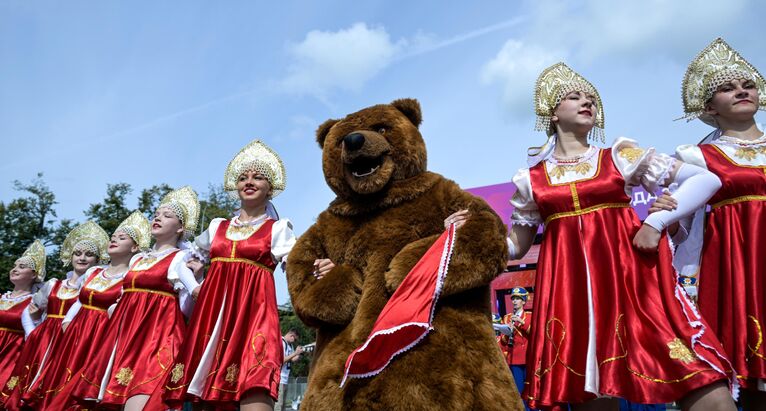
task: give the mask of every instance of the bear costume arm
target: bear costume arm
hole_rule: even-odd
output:
[[[470,216],[462,227],[457,230],[455,240],[454,248],[447,275],[442,292],[443,296],[455,294],[474,288],[487,285],[505,269],[507,262],[508,250],[506,241],[507,229],[495,212],[482,200],[461,191],[460,196],[468,205]],[[453,213],[445,211],[444,217]]]
[[[289,255],[286,270],[289,293],[296,313],[303,322],[312,327],[318,328],[324,325],[341,326],[348,324],[354,315],[361,296],[362,277],[358,270],[348,265],[338,264],[321,279],[316,279],[313,274],[315,259],[329,258],[323,248],[321,232],[316,223],[306,231],[299,239]]]
[[[446,296],[489,284],[506,266],[508,252],[506,238],[507,229],[495,212],[483,201],[459,189],[455,184],[450,182],[442,186],[442,203],[446,206],[439,218],[440,224],[446,216],[460,209],[468,209],[471,215],[464,225],[457,231],[453,253],[441,295]],[[387,292],[393,293],[413,267],[441,234],[435,234],[413,242],[402,248],[392,260],[385,274]]]

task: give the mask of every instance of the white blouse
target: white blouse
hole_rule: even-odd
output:
[[[612,146],[612,159],[616,167],[625,180],[625,191],[627,195],[631,195],[633,188],[640,185],[650,192],[655,192],[659,187],[668,185],[668,177],[675,163],[675,159],[665,154],[657,153],[654,148],[644,149],[640,148],[635,140],[623,137],[616,139]],[[575,159],[558,159],[553,156],[547,158],[544,165],[551,182],[557,184],[574,182],[591,178],[598,172],[599,148],[592,145],[586,152]],[[514,210],[511,217],[511,223],[529,226],[537,226],[543,222],[532,194],[532,187],[529,168],[519,169],[512,179],[517,189],[511,200]]]

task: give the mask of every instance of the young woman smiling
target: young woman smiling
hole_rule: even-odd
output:
[[[232,409],[238,406],[242,411],[271,410],[277,397],[283,355],[273,274],[278,264],[284,261],[295,241],[290,220],[279,218],[270,200],[284,191],[286,178],[284,165],[276,153],[257,139],[244,147],[230,162],[224,175],[224,188],[240,199],[241,207],[236,216],[230,219],[214,219],[207,230],[194,241],[198,251],[210,260],[210,268],[200,289],[196,307],[183,346],[166,380],[164,398],[169,405],[177,406],[185,400],[200,402],[206,406]]]

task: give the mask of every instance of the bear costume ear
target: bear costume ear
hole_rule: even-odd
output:
[[[395,100],[390,104],[403,113],[417,128],[422,123],[422,117],[421,110],[419,102],[415,99],[409,98]]]
[[[339,122],[339,120],[331,119],[321,124],[318,128],[316,132],[316,139],[321,149],[322,148],[326,137],[333,125]]]

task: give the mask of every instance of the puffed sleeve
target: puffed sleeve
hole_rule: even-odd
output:
[[[47,308],[48,298],[55,282],[59,280],[56,279],[51,279],[46,281],[34,295],[32,298],[32,302],[44,313],[46,312]]]
[[[511,216],[511,223],[535,227],[543,223],[537,206],[533,198],[530,174],[529,169],[525,168],[518,171],[514,176],[512,180],[517,189],[510,201],[514,209]]]
[[[193,253],[188,249],[184,249],[176,253],[168,269],[167,278],[170,283],[176,291],[180,291],[184,289],[190,293],[199,286],[199,282],[195,278],[193,271],[186,266],[186,263],[193,257]]]
[[[643,149],[639,147],[636,141],[625,137],[618,137],[612,147],[612,160],[626,181],[626,193],[630,194],[633,187],[640,185],[650,192],[656,192],[660,187],[667,186],[669,176],[675,164],[675,158],[662,153],[657,153],[654,148]]]
[[[296,239],[291,222],[287,218],[283,218],[276,221],[272,227],[272,231],[271,252],[274,259],[277,263],[286,262],[288,254],[296,243]]]
[[[702,168],[707,169],[706,161],[699,146],[691,144],[687,145],[683,145],[676,148],[676,157],[685,163],[692,164]]]
[[[213,238],[214,238],[218,228],[222,222],[227,219],[221,218],[214,218],[210,223],[208,229],[198,236],[195,239],[191,244],[190,250],[193,256],[204,262],[208,261]]]

